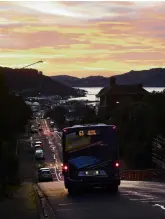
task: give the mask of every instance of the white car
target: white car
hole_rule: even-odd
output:
[[[46,181],[53,181],[53,177],[50,169],[48,168],[40,168],[38,171],[38,178],[39,182]]]
[[[42,142],[40,141],[36,141],[35,144],[42,144]]]
[[[35,141],[34,143],[34,147],[36,144],[38,146],[39,144],[41,148],[43,145],[41,141]]]

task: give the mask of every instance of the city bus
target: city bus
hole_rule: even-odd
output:
[[[63,159],[63,164],[62,169],[64,180],[64,184],[66,189],[68,189],[68,193],[75,194],[77,190],[87,187],[102,187],[110,189],[113,192],[117,193],[120,182],[119,159],[119,151],[117,143],[116,125],[96,124],[98,125],[93,125],[79,125],[68,127],[63,129],[62,137]]]

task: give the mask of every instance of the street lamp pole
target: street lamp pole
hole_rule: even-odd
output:
[[[33,65],[40,63],[44,63],[43,62],[42,60],[35,62],[31,64],[25,66],[20,69],[23,69]]]

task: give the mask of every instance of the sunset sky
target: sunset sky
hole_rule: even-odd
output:
[[[65,74],[80,77],[84,77],[92,75],[98,75],[109,76],[124,73],[133,70],[149,69],[155,67],[165,67],[165,2],[154,1],[139,2],[131,1],[133,2],[87,1],[76,1],[72,2],[64,1],[28,1],[16,2],[12,1],[8,2],[2,1],[0,3],[0,66],[6,66],[15,68],[24,66],[40,60],[44,60],[44,63],[35,65],[34,68],[40,70],[47,75],[54,75]]]

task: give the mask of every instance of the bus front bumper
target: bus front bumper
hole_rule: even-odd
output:
[[[88,180],[89,179],[82,180],[84,179],[78,180],[74,180],[70,178],[64,178],[65,188],[68,188],[68,185],[73,186],[83,187],[90,186],[95,187],[110,185],[118,185],[119,187],[120,183],[120,177],[115,177],[117,178],[105,178],[107,179],[103,178]]]

